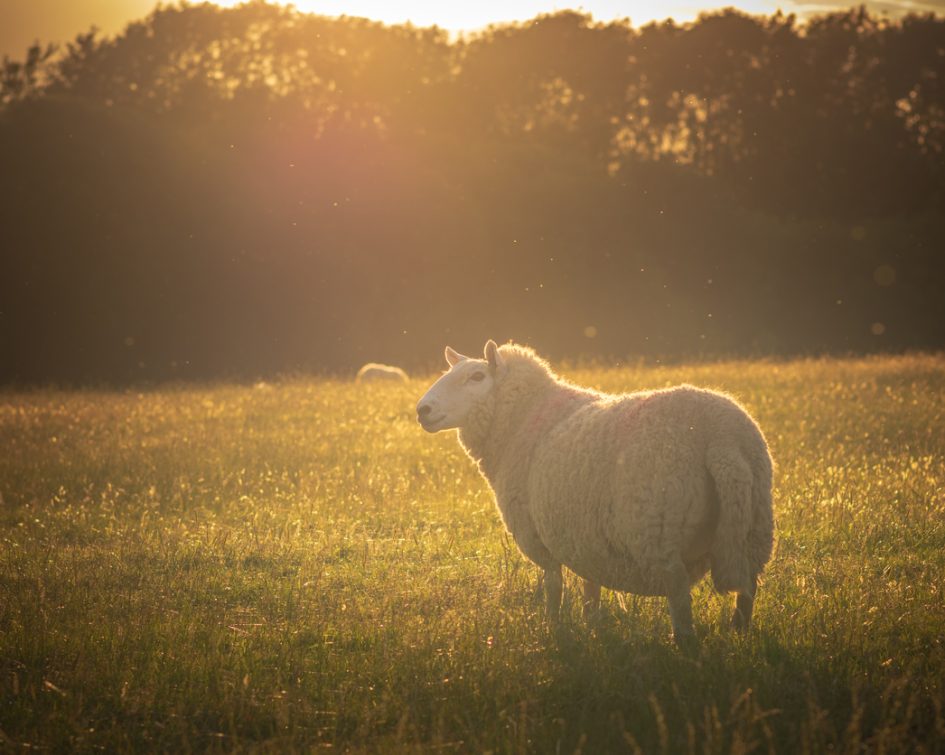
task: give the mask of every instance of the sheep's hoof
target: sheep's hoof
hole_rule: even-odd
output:
[[[674,633],[674,641],[678,649],[685,655],[691,657],[697,655],[700,647],[698,640],[693,632],[685,633]]]
[[[753,599],[739,594],[736,599],[736,606],[732,616],[731,625],[734,631],[740,634],[746,634],[750,626],[753,604]]]
[[[599,604],[594,606],[586,604],[584,604],[582,608],[583,619],[589,626],[596,626],[600,624],[602,615]]]

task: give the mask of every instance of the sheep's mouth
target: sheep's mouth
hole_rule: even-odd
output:
[[[444,414],[434,418],[425,417],[423,418],[418,418],[418,422],[425,431],[433,433],[437,431],[437,426],[445,419],[446,415]]]

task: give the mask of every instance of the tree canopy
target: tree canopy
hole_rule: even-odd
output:
[[[893,20],[855,9],[799,22],[792,16],[757,17],[725,9],[686,24],[599,23],[579,12],[561,12],[455,39],[441,30],[318,16],[259,1],[227,9],[208,4],[161,7],[113,39],[85,33],[63,50],[34,46],[21,61],[4,60],[0,74],[0,380],[94,380],[264,374],[293,369],[346,370],[367,359],[423,364],[447,342],[466,349],[490,336],[530,341],[552,356],[768,353],[945,346],[945,211],[945,19],[930,14]]]

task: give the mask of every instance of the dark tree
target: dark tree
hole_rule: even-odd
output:
[[[889,20],[856,9],[817,17],[802,25],[792,16],[754,17],[727,9],[687,24],[598,23],[578,12],[556,13],[452,41],[443,31],[302,14],[290,8],[255,2],[228,9],[206,5],[162,7],[112,39],[85,33],[61,50],[34,45],[22,62],[3,60],[0,78],[0,380],[129,380],[200,376],[251,376],[297,369],[344,371],[370,358],[424,364],[448,341],[469,348],[486,337],[526,339],[553,356],[766,353],[942,347],[945,343],[945,191],[945,19],[930,15]]]

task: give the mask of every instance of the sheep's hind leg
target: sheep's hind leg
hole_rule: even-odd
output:
[[[544,569],[544,587],[545,593],[547,614],[552,621],[557,622],[559,615],[562,596],[563,582],[560,564],[555,567]]]
[[[749,628],[751,622],[754,599],[757,587],[757,577],[753,577],[751,583],[749,592],[738,592],[736,599],[736,605],[732,620],[732,626],[734,630],[740,633],[745,633]]]
[[[585,619],[590,619],[596,616],[600,607],[601,588],[600,584],[584,579],[583,581],[583,615]]]
[[[678,560],[670,564],[664,572],[665,585],[673,631],[675,643],[681,647],[692,646],[695,642],[695,636],[693,624],[689,574],[682,561]]]

